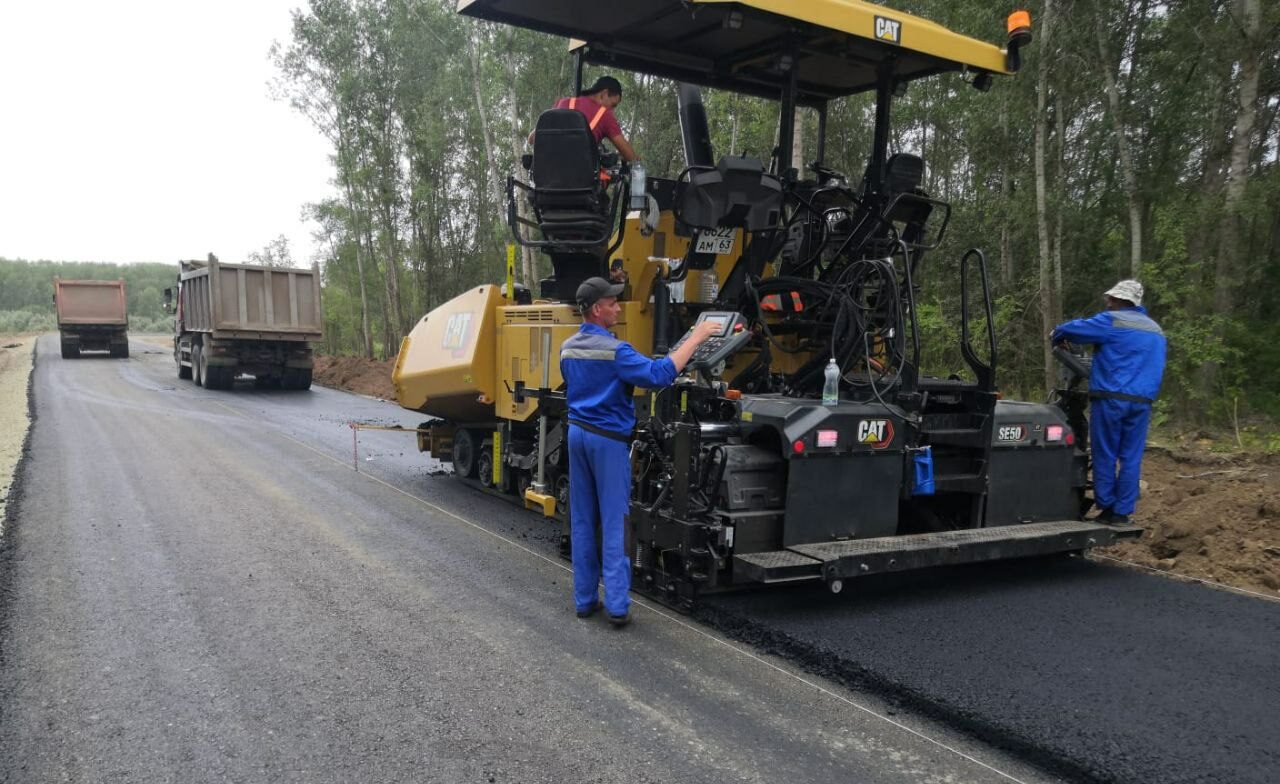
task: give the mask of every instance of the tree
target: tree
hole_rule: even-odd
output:
[[[248,262],[270,267],[286,268],[295,266],[289,246],[288,238],[281,233],[274,239],[270,241],[259,251],[251,252],[248,256]]]

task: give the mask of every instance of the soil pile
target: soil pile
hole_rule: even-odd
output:
[[[1197,577],[1280,597],[1280,455],[1216,454],[1194,450],[1169,450],[1149,447],[1143,466],[1144,489],[1134,521],[1148,530],[1141,539],[1098,552],[1178,574]]]
[[[322,385],[387,400],[395,400],[394,389],[391,380],[391,374],[394,367],[394,360],[381,361],[357,357],[341,356],[317,356],[313,373],[313,380]]]

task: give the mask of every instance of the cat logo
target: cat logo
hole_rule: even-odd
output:
[[[896,44],[901,44],[901,22],[897,20],[876,16],[874,19],[874,30],[875,38],[880,41]]]
[[[461,356],[468,337],[469,327],[472,316],[470,312],[451,314],[445,328],[442,344],[443,348],[452,352],[454,357]]]
[[[857,442],[868,445],[874,449],[884,449],[893,441],[894,433],[892,422],[887,419],[870,419],[859,421],[857,429]]]

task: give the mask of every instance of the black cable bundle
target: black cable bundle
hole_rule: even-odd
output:
[[[760,324],[769,346],[788,353],[815,351],[814,357],[786,379],[782,392],[795,397],[815,397],[821,394],[824,370],[829,359],[834,358],[843,375],[860,357],[866,364],[867,382],[845,381],[846,386],[869,387],[876,397],[880,397],[880,387],[894,384],[905,360],[902,301],[897,272],[890,259],[864,259],[848,263],[829,283],[800,277],[782,276],[749,282],[748,289],[756,310],[753,318]],[[796,348],[788,348],[778,343],[765,320],[762,299],[775,294],[789,305],[793,291],[799,296],[803,307],[803,318],[789,317],[788,322],[809,330]],[[885,362],[876,359],[875,350],[883,350]]]

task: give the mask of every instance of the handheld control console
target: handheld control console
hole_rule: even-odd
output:
[[[720,328],[715,334],[700,345],[691,357],[688,368],[693,370],[713,368],[739,350],[750,340],[751,334],[746,321],[740,313],[724,311],[704,311],[699,317],[695,326],[705,321],[716,323]],[[693,332],[693,327],[674,345],[672,350],[683,344]]]

